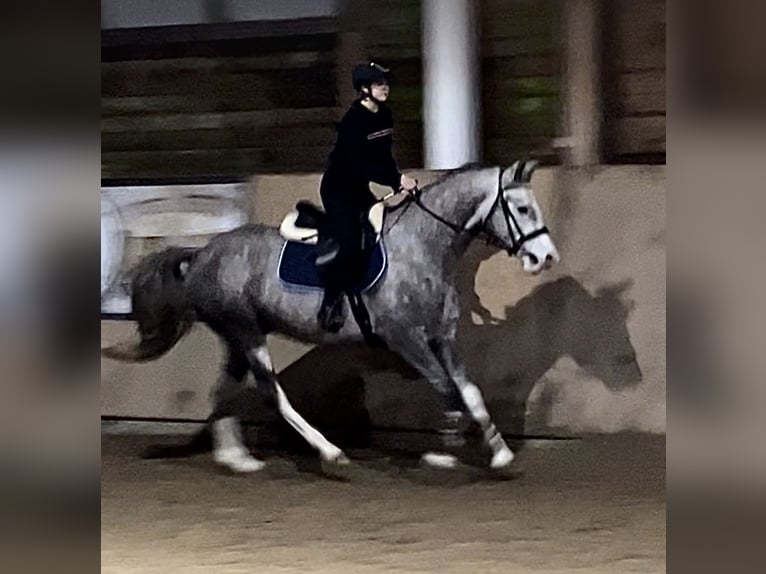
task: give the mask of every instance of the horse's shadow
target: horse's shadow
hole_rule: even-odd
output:
[[[492,252],[481,247],[465,257],[473,268],[462,276],[461,302],[462,310],[459,343],[470,370],[487,397],[498,425],[505,433],[514,436],[525,436],[528,422],[527,404],[534,387],[561,357],[569,357],[589,376],[599,380],[610,390],[617,391],[641,383],[642,375],[626,322],[634,305],[624,295],[633,283],[628,281],[602,287],[593,294],[572,276],[566,276],[541,284],[514,304],[506,307],[504,319],[496,319],[484,308],[472,284],[480,265]],[[544,427],[555,397],[543,396],[533,416],[535,427]],[[481,324],[476,324],[471,316],[477,316]]]

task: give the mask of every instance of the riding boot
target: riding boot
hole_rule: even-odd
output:
[[[344,294],[342,290],[327,288],[324,293],[323,301],[317,316],[318,321],[322,329],[331,333],[338,333],[344,324]]]

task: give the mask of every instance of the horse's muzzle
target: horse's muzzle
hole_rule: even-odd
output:
[[[533,253],[523,253],[521,256],[523,270],[533,274],[537,274],[543,271],[551,268],[553,264],[559,261],[558,253],[554,252],[545,253],[545,256],[543,260]]]

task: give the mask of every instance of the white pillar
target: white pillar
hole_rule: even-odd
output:
[[[422,4],[422,23],[424,98],[424,161],[426,169],[451,169],[479,159],[480,115],[480,66],[478,45],[479,37],[476,20],[477,0],[424,0]]]

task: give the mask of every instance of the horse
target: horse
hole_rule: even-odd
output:
[[[519,259],[525,272],[539,274],[561,260],[530,185],[537,162],[518,161],[508,167],[467,166],[446,175],[387,210],[378,228],[377,245],[384,248],[385,270],[374,283],[354,292],[377,339],[407,362],[433,386],[442,398],[444,420],[440,433],[445,450],[455,443],[467,412],[479,426],[484,444],[491,450],[490,469],[506,469],[515,457],[490,417],[480,390],[472,380],[455,347],[460,311],[456,278],[458,262],[472,240],[482,235],[496,247]],[[306,343],[335,344],[366,341],[363,322],[347,320],[338,332],[322,331],[316,318],[322,295],[321,290],[296,290],[287,288],[278,273],[285,248],[290,242],[280,228],[259,224],[247,224],[213,237],[204,248],[170,247],[147,256],[135,268],[131,285],[132,314],[140,337],[139,342],[123,342],[101,350],[105,357],[123,361],[139,362],[157,359],[175,346],[195,321],[204,323],[222,339],[228,352],[213,395],[214,407],[211,417],[215,462],[236,472],[258,471],[265,465],[244,446],[233,403],[240,396],[248,371],[253,373],[257,385],[272,396],[282,416],[317,451],[323,462],[345,466],[350,459],[294,409],[277,379],[266,344],[266,334],[277,333]],[[451,466],[455,458],[451,454],[427,453],[433,463]]]

